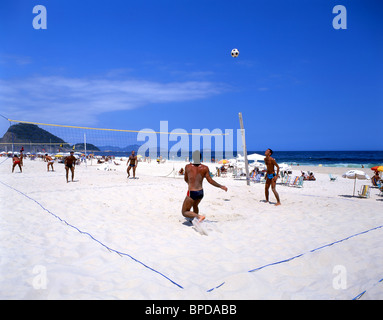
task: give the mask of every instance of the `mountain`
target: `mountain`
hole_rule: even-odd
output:
[[[102,151],[122,152],[129,152],[133,151],[137,152],[140,146],[141,145],[135,144],[131,145],[129,145],[125,147],[109,146],[99,146],[98,148]]]
[[[10,126],[8,130],[0,140],[1,143],[8,143],[12,144],[12,142],[17,143],[65,143],[65,141],[60,138],[37,126],[38,125],[30,124],[18,123],[18,124]]]
[[[71,146],[62,139],[47,131],[33,124],[19,123],[11,126],[0,140],[0,147],[6,147],[10,149],[12,142],[15,146],[14,149],[16,151],[23,146],[25,151],[36,152],[42,151],[43,152],[56,152],[58,148],[62,151],[70,151],[74,148]],[[84,151],[84,143],[78,143],[74,145],[75,148],[74,151]],[[100,151],[95,145],[87,143],[87,150],[92,151]]]
[[[87,152],[98,151],[100,151],[100,149],[96,146],[90,143],[86,143],[86,146]],[[78,143],[73,146],[75,147],[74,151],[78,151],[79,150],[83,151],[85,150],[84,143]],[[72,145],[72,149],[73,151],[73,147]]]

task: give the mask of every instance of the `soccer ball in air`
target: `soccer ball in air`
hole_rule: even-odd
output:
[[[235,58],[239,56],[239,50],[235,48],[236,49],[232,49],[231,54],[231,56]]]

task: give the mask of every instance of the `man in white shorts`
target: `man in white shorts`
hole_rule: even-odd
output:
[[[53,171],[54,171],[53,164],[54,164],[54,160],[47,154],[45,154],[45,159],[47,162],[47,170],[49,173],[49,166],[51,166],[52,170]]]

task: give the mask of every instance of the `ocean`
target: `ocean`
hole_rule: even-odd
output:
[[[378,165],[383,165],[383,151],[275,151],[273,155],[277,162],[281,163],[283,162],[294,165],[303,165],[316,166],[321,165],[327,167],[336,167],[359,168],[363,167],[368,168]],[[250,154],[255,152],[249,152]]]
[[[358,168],[364,167],[369,168],[378,165],[383,165],[383,151],[274,151],[272,157],[276,159],[277,163],[287,163],[291,165],[298,165],[317,166],[321,165],[327,167],[335,167]],[[116,157],[125,157],[130,155],[130,152],[96,152],[95,155],[113,155]],[[248,151],[248,155],[255,153],[263,155],[265,151]],[[214,150],[211,153],[211,157],[215,158]],[[192,159],[192,152],[190,152],[189,159]],[[233,156],[237,156],[235,152]],[[174,157],[170,156],[171,160]]]

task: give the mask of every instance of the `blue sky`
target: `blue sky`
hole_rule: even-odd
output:
[[[147,128],[159,130],[161,120],[169,121],[169,129],[235,129],[239,128],[238,111],[243,113],[249,150],[262,150],[269,147],[275,150],[383,150],[382,135],[383,101],[383,2],[378,0],[311,0],[250,1],[204,0],[139,0],[82,1],[6,0],[2,2],[2,18],[0,24],[0,113],[12,119],[62,124],[136,130]],[[35,5],[44,5],[47,10],[47,30],[35,30],[32,26],[33,15],[32,10]],[[347,30],[335,30],[331,24],[335,15],[331,10],[339,4],[347,8]],[[4,133],[10,124],[0,119],[0,136]],[[238,48],[241,54],[235,59],[229,55],[232,48]]]

